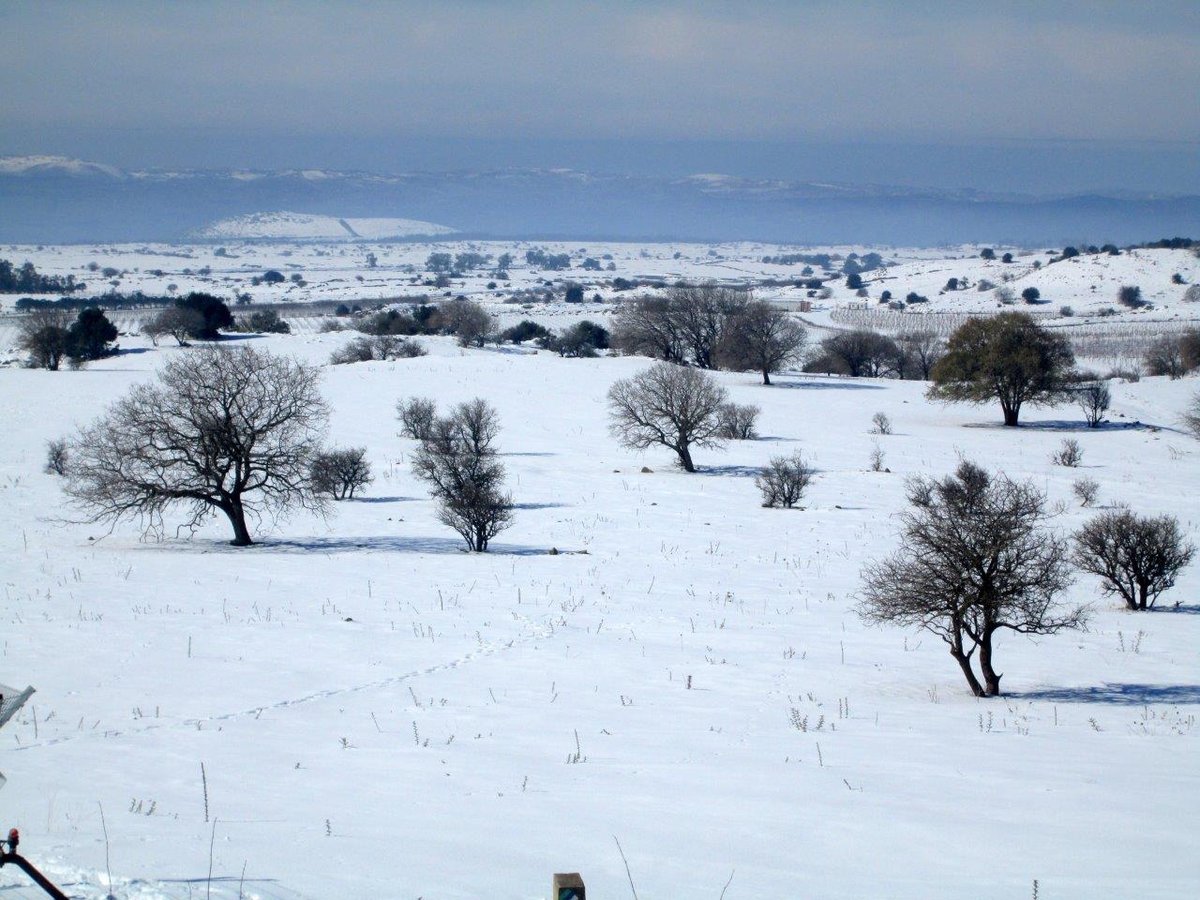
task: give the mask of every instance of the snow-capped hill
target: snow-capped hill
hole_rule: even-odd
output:
[[[0,157],[0,174],[9,175],[53,175],[62,174],[76,176],[101,175],[113,178],[124,178],[124,173],[112,166],[59,156],[49,155],[34,155],[32,156],[18,156]]]
[[[194,231],[194,237],[204,240],[233,239],[267,240],[272,239],[326,240],[384,239],[451,234],[455,229],[430,222],[400,218],[346,218],[281,211],[282,212],[248,214],[221,220]]]

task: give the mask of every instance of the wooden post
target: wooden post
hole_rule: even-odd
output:
[[[576,873],[566,873],[553,875],[552,900],[586,900],[585,887],[580,875]]]

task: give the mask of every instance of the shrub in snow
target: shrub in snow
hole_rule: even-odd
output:
[[[1051,457],[1053,463],[1066,467],[1077,467],[1082,459],[1082,450],[1078,442],[1073,439],[1064,439],[1059,449]]]
[[[1073,389],[1077,404],[1083,413],[1088,427],[1093,428],[1098,427],[1110,405],[1111,399],[1111,394],[1107,384],[1099,380],[1090,380],[1079,385]]]
[[[725,439],[732,440],[752,440],[758,437],[755,427],[761,408],[752,404],[738,404],[730,402],[722,405],[719,410],[720,422],[720,436]]]
[[[1091,507],[1095,502],[1098,497],[1099,491],[1099,483],[1093,479],[1089,478],[1082,478],[1073,482],[1072,489],[1074,495],[1083,507]]]
[[[373,480],[369,464],[365,458],[366,448],[349,448],[324,451],[315,455],[310,466],[309,475],[315,493],[331,496],[334,500],[352,499],[356,490],[363,488]]]
[[[771,508],[779,506],[790,509],[798,504],[814,476],[814,469],[807,464],[798,451],[790,456],[774,456],[756,477],[755,482],[762,495],[762,507]]]
[[[876,412],[872,418],[872,426],[871,433],[881,435],[890,435],[892,432],[892,427],[889,416],[882,412]]]
[[[66,474],[69,457],[68,442],[64,439],[49,440],[46,445],[46,461],[44,469],[46,473],[62,476]]]

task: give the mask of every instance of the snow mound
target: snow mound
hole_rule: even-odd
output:
[[[346,218],[290,212],[274,212],[243,215],[218,221],[198,230],[194,236],[200,239],[227,239],[232,238],[265,240],[272,239],[335,240],[376,239],[450,234],[454,232],[453,228],[429,222],[400,218]]]

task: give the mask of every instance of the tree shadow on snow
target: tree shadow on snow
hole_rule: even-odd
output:
[[[554,502],[541,503],[531,502],[525,503],[514,503],[512,507],[516,510],[536,510],[560,508],[565,508],[571,505],[569,504]]]
[[[754,477],[760,475],[762,471],[761,466],[729,465],[701,466],[697,467],[697,474],[705,475],[735,477]]]
[[[862,383],[854,380],[831,377],[827,380],[818,380],[808,379],[801,381],[787,381],[776,379],[770,387],[776,387],[784,389],[819,390],[884,390],[885,388],[879,385]]]
[[[253,553],[339,553],[362,552],[391,552],[437,554],[463,554],[467,552],[464,541],[458,538],[381,536],[314,537],[289,539],[264,539],[253,546],[239,551]],[[491,547],[488,552],[494,555],[534,556],[549,553],[546,548],[499,544]]]
[[[1071,688],[1052,688],[1007,694],[1012,699],[1073,703],[1102,703],[1118,705],[1171,704],[1200,704],[1200,685],[1164,685],[1129,683],[1106,683],[1100,686]]]
[[[414,502],[419,499],[428,499],[399,496],[382,496],[380,497],[360,497],[350,498],[344,502],[372,504],[403,502]]]
[[[1157,431],[1179,431],[1174,428],[1136,421],[1124,422],[1115,422],[1105,421],[1094,427],[1089,427],[1084,420],[1039,420],[1037,421],[1023,421],[1016,427],[1022,431],[1044,431],[1048,432],[1091,433],[1112,432],[1136,430]],[[971,428],[994,429],[998,430],[1008,428],[998,421],[987,422],[967,423],[963,427]]]

